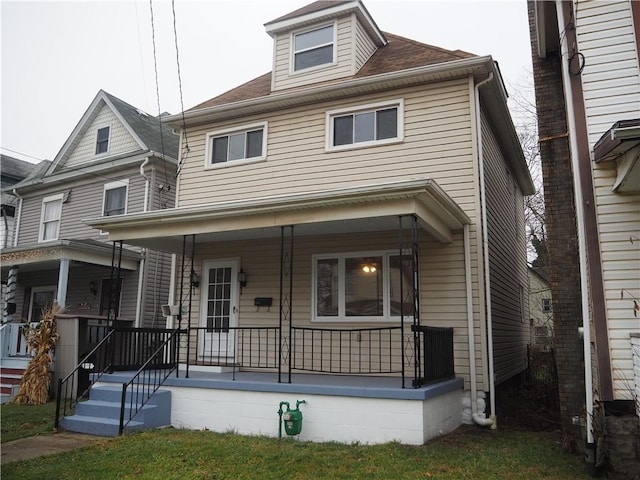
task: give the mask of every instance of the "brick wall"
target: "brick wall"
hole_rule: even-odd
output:
[[[579,259],[573,183],[563,92],[559,52],[549,52],[545,58],[539,58],[535,33],[535,22],[533,2],[529,1],[528,6],[534,78],[546,212],[546,224],[548,239],[550,284],[552,295],[552,307],[554,314],[554,325],[560,411],[563,427],[571,429],[571,417],[583,415],[584,410],[584,379],[583,344],[578,335],[578,328],[582,325]]]

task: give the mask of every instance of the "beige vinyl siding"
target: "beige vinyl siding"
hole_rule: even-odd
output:
[[[113,112],[104,102],[103,105],[92,122],[87,127],[73,150],[69,155],[64,164],[58,168],[70,167],[105,157],[122,154],[135,151],[140,149],[139,145]],[[96,150],[97,130],[108,125],[110,129],[108,152],[104,154],[96,155]]]
[[[345,17],[337,20],[336,44],[336,64],[307,71],[292,73],[291,69],[292,41],[291,33],[278,34],[275,41],[273,88],[274,91],[341,78],[352,75],[354,70],[354,61],[351,44],[354,25],[352,17]],[[328,25],[320,22],[317,27]]]
[[[454,327],[454,350],[456,374],[465,378],[469,387],[469,370],[464,261],[462,250],[462,235],[459,231],[451,244],[443,244],[433,239],[425,231],[420,231],[421,324],[425,325]],[[278,326],[279,320],[280,238],[256,241],[210,243],[198,247],[194,266],[202,279],[202,264],[206,261],[237,259],[247,274],[247,285],[240,296],[238,322],[240,326]],[[398,249],[398,231],[363,234],[295,237],[293,277],[292,318],[295,326],[310,326],[320,328],[361,328],[394,325],[394,322],[312,322],[312,255],[322,254],[387,250],[394,251]],[[195,288],[193,299],[192,325],[199,322],[199,305],[202,289]],[[255,308],[254,297],[273,297],[273,307]],[[478,319],[477,277],[474,273],[473,283],[474,293],[474,314]],[[482,389],[483,382],[479,353],[477,371]],[[187,278],[182,298],[188,299]],[[478,344],[480,332],[478,328],[476,332]],[[176,282],[179,289],[180,281],[179,277]],[[478,264],[474,258],[474,267]]]
[[[354,14],[352,21],[355,25],[355,40],[353,44],[355,49],[355,61],[353,73],[356,73],[376,51],[376,46]]]
[[[523,197],[499,147],[486,117],[483,112],[482,123],[483,157],[484,157],[490,280],[495,375],[497,384],[526,369],[526,347],[528,339],[528,280],[524,231],[524,202]]]
[[[585,56],[585,66],[581,76],[583,86],[588,128],[590,151],[598,139],[618,120],[640,118],[640,73],[638,69],[637,46],[637,39],[634,31],[630,0],[605,1],[597,0],[585,0],[577,4],[577,35],[579,51]]]
[[[640,298],[640,286],[638,281],[640,272],[640,244],[637,239],[632,237],[640,232],[640,194],[619,194],[612,191],[616,176],[615,162],[604,162],[593,166],[594,182],[601,254],[601,259],[609,339],[609,343],[614,393],[614,399],[629,399],[629,386],[633,381],[633,367],[629,339],[629,332],[640,332],[640,320],[633,314],[633,299]]]
[[[463,79],[416,88],[410,88],[376,96],[371,95],[339,103],[325,103],[312,108],[301,108],[270,116],[245,118],[240,122],[210,125],[192,129],[190,136],[191,153],[180,174],[179,206],[189,206],[244,199],[264,196],[319,191],[331,188],[376,184],[413,178],[433,178],[472,218],[476,215],[468,81]],[[400,143],[339,151],[325,151],[326,129],[326,112],[337,107],[356,106],[404,98],[404,141]],[[227,166],[209,170],[204,170],[205,138],[207,131],[268,120],[267,161]]]

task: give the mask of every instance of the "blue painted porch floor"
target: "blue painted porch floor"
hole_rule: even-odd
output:
[[[411,387],[411,378],[405,378],[405,388],[402,388],[402,380],[398,377],[293,373],[289,384],[287,375],[281,375],[282,382],[278,382],[278,372],[237,371],[220,373],[209,371],[201,371],[190,369],[188,379],[183,365],[181,365],[178,377],[174,371],[164,382],[163,386],[266,392],[325,395],[353,397],[417,400],[426,400],[456,390],[463,390],[463,378],[454,378],[418,388]],[[132,378],[133,372],[117,372],[112,374],[106,374],[99,378],[101,382],[122,384]]]

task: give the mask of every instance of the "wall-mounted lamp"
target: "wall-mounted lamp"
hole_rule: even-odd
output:
[[[376,263],[371,259],[365,259],[365,260],[362,265],[361,268],[364,273],[372,273],[376,272],[377,268]]]
[[[237,276],[237,280],[239,284],[240,288],[240,293],[242,293],[242,288],[246,287],[247,283],[247,278],[246,274],[242,268],[241,268]]]
[[[198,288],[200,285],[200,280],[198,274],[193,270],[191,270],[190,277],[190,283],[192,287]]]
[[[89,286],[90,293],[92,294],[94,298],[97,296],[97,287],[95,281],[91,280],[93,281],[90,281]]]

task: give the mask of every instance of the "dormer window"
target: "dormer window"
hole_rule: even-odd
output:
[[[333,63],[334,61],[335,37],[335,27],[334,24],[296,34],[293,37],[293,71],[298,71]]]
[[[96,155],[100,154],[107,153],[109,148],[109,141],[110,127],[109,126],[97,129],[96,150]]]

